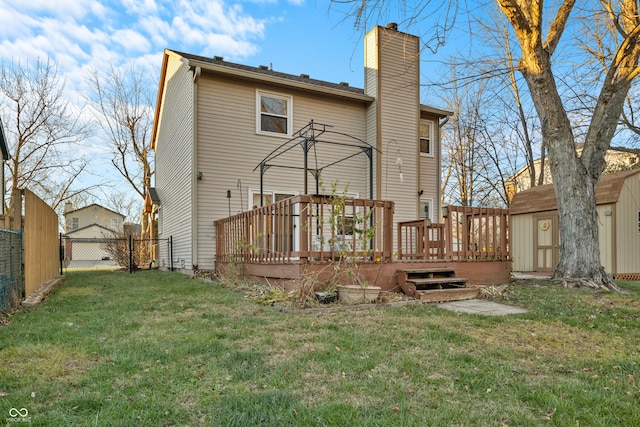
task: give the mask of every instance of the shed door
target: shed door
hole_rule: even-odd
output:
[[[559,244],[558,221],[557,214],[548,214],[546,215],[538,215],[534,216],[534,269],[537,271],[550,271],[554,270],[559,260]]]

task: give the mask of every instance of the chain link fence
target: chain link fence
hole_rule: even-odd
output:
[[[23,279],[22,256],[22,232],[4,229],[0,229],[0,312],[8,309],[13,306],[17,305],[24,296],[25,292],[25,284]]]
[[[171,259],[158,259],[160,245],[167,245],[167,250],[162,253],[172,254],[171,239],[142,239],[131,236],[120,238],[73,238],[61,235],[61,274],[74,270],[91,269],[124,270],[132,272],[143,269],[153,269],[161,266],[173,270],[173,264]]]

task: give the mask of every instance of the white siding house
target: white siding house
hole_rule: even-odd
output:
[[[190,272],[196,269],[213,270],[215,266],[215,220],[290,196],[306,193],[330,193],[332,185],[354,197],[393,200],[395,204],[395,221],[418,219],[427,210],[432,220],[438,221],[440,177],[440,122],[452,113],[420,104],[420,42],[417,37],[397,31],[397,26],[375,27],[365,38],[365,89],[316,80],[307,75],[296,76],[271,70],[267,67],[252,67],[228,62],[219,57],[209,58],[168,50],[164,53],[152,139],[155,156],[155,187],[159,238],[173,238],[173,266]],[[312,122],[315,131],[326,131],[307,152],[308,168],[321,170],[318,182],[303,170],[303,145],[283,149],[296,133]],[[158,260],[161,267],[168,259],[167,249],[161,246]],[[259,165],[274,151],[282,154],[268,162],[263,172]],[[364,146],[373,148],[371,160],[365,153]]]

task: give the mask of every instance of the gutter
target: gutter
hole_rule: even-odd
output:
[[[273,85],[297,89],[308,92],[319,93],[329,96],[370,104],[376,100],[372,96],[345,91],[329,87],[323,87],[315,84],[302,82],[277,76],[271,76],[258,73],[248,70],[238,69],[193,59],[189,59],[182,57],[181,60],[190,67],[199,67],[203,72],[207,72],[253,82],[257,81]]]

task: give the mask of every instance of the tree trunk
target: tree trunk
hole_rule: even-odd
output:
[[[543,139],[546,143],[549,155],[549,163],[557,201],[559,220],[560,242],[560,260],[554,272],[553,278],[559,280],[566,286],[580,286],[618,290],[614,283],[601,264],[598,231],[598,222],[595,198],[595,189],[600,173],[589,172],[577,156],[574,137],[569,119],[558,94],[557,88],[551,72],[550,62],[543,60],[537,63],[543,67],[539,73],[523,72],[533,98],[536,109],[541,119]]]
[[[560,260],[554,272],[553,278],[561,281],[566,286],[584,286],[592,288],[604,288],[614,290],[618,290],[614,283],[601,264],[598,232],[598,220],[595,199],[595,185],[589,177],[586,170],[577,159],[572,162],[567,162],[558,161],[559,154],[552,155],[550,150],[551,164],[558,209],[560,238]],[[556,141],[555,145],[563,145],[574,144],[572,139],[564,142]]]

